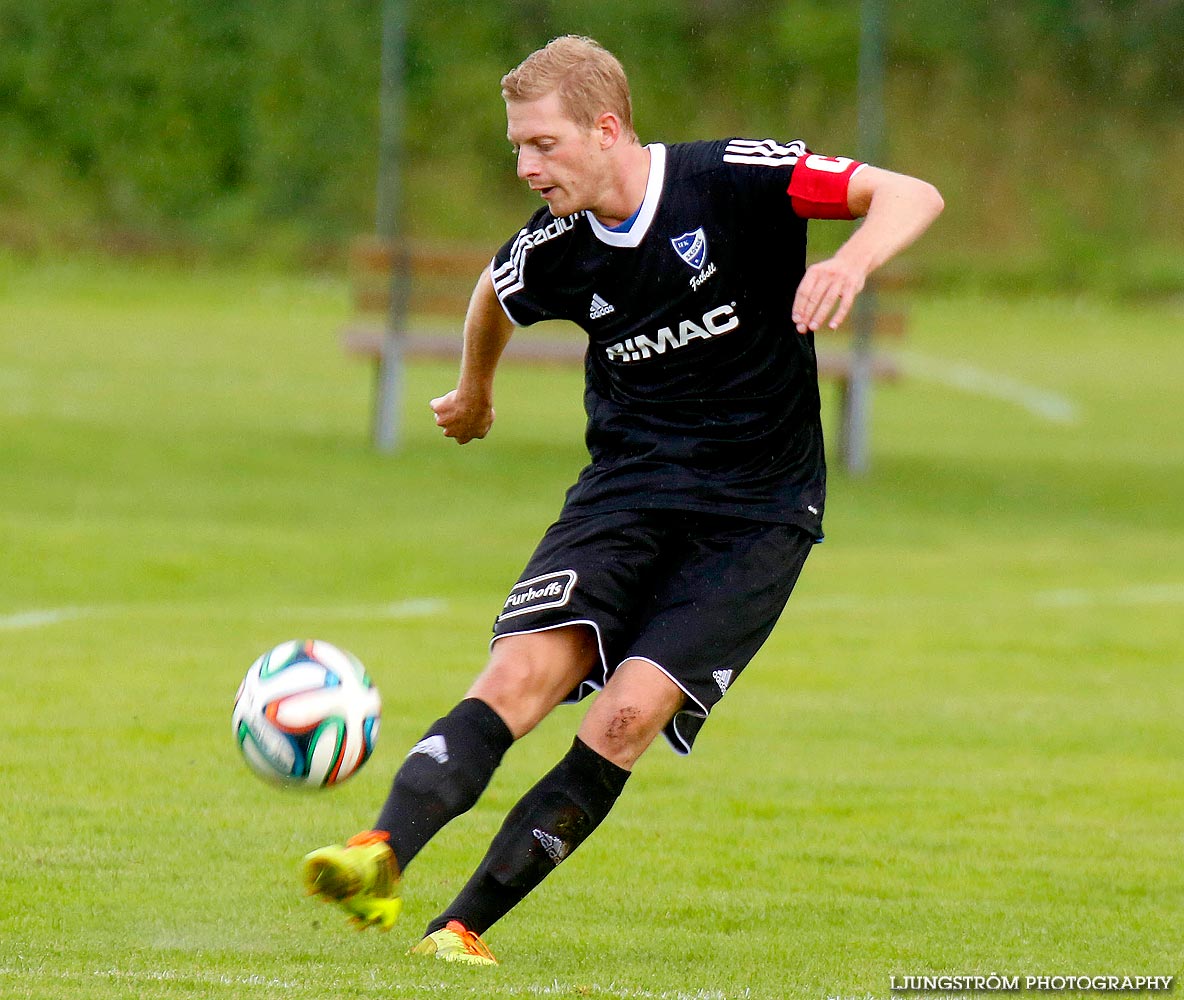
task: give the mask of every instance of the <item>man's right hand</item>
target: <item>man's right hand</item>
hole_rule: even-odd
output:
[[[488,399],[474,400],[455,389],[442,396],[431,400],[430,405],[435,417],[436,424],[443,429],[444,436],[452,438],[462,445],[474,439],[483,439],[490,429],[495,417],[495,411]]]

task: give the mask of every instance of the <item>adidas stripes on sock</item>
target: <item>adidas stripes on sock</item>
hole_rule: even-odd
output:
[[[410,752],[397,773],[374,829],[389,832],[391,847],[401,872],[443,826],[472,807],[486,788],[505,753],[513,743],[513,736],[500,716],[486,703],[477,699],[464,699],[447,715],[436,722]]]
[[[478,869],[447,910],[427,927],[430,934],[451,920],[459,920],[469,929],[480,935],[518,903],[581,844],[610,812],[631,773],[600,756],[577,737],[567,755],[521,799],[508,815]]]

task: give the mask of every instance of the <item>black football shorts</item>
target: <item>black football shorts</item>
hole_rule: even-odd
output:
[[[544,535],[495,622],[493,639],[578,624],[590,624],[597,636],[601,661],[566,700],[572,703],[603,687],[618,665],[631,658],[645,659],[669,676],[686,694],[684,705],[664,731],[675,751],[688,754],[703,722],[768,637],[787,602],[815,539],[802,528],[721,515],[672,510],[626,510],[594,515],[563,513]]]

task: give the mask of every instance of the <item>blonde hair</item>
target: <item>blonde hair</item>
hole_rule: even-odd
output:
[[[567,35],[555,39],[529,56],[501,80],[502,97],[506,102],[539,100],[554,92],[558,93],[564,114],[580,127],[591,128],[602,113],[611,112],[617,116],[626,135],[634,136],[630,91],[625,71],[616,57],[594,40],[583,36]]]

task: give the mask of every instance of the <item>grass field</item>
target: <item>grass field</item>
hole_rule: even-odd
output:
[[[491,617],[583,459],[577,372],[507,369],[499,380],[499,422],[489,440],[462,449],[437,437],[425,401],[452,385],[447,367],[410,370],[405,449],[394,459],[367,450],[368,372],[339,356],[334,337],[348,307],[339,283],[249,274],[188,274],[91,263],[30,268],[0,261],[0,998],[393,998],[416,997],[767,998],[888,997],[893,974],[1177,974],[1184,963],[1184,441],[1180,413],[1184,355],[1181,307],[954,297],[917,300],[905,359],[915,375],[875,396],[874,470],[862,480],[833,474],[826,543],[816,550],[778,630],[684,760],[656,746],[609,820],[572,861],[487,936],[504,965],[490,972],[451,968],[405,956],[425,923],[464,881],[513,800],[567,747],[579,710],[562,709],[508,756],[484,800],[431,844],[408,873],[406,916],[390,935],[351,933],[335,911],[302,897],[296,875],[301,854],[370,824],[404,750],[459,697],[482,660]],[[310,634],[336,641],[364,659],[385,695],[384,731],[374,759],[349,785],[321,795],[282,794],[255,779],[238,758],[228,729],[232,697],[249,661],[275,641]]]

